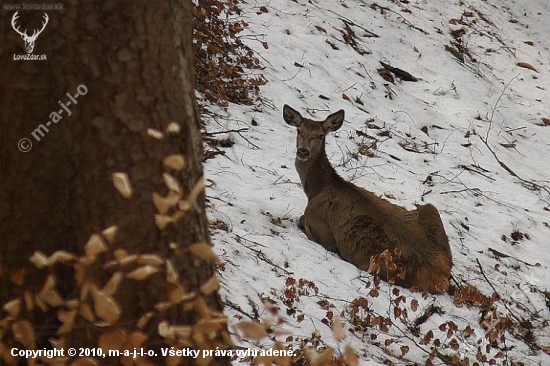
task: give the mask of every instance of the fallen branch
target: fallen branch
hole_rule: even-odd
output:
[[[257,320],[257,318],[255,318],[249,314],[244,311],[240,306],[232,302],[226,298],[224,301],[224,305],[233,309],[236,311],[252,320]]]
[[[415,329],[426,322],[432,315],[437,314],[441,316],[444,312],[442,308],[439,306],[435,306],[437,305],[430,304],[424,311],[424,313],[416,318],[413,323],[415,328]]]
[[[537,266],[524,261],[512,256],[508,255],[489,247],[488,250],[496,256],[496,257],[501,258],[510,258],[529,266]]]
[[[401,14],[398,12],[394,11],[387,7],[381,6],[375,3],[371,5],[372,10],[373,9],[377,9],[376,8],[390,12],[395,14],[402,18],[404,23],[408,25],[408,26],[421,32],[427,35],[430,34],[426,31],[414,25],[409,21]]]
[[[350,19],[332,10],[322,8],[317,5],[313,3],[310,3],[319,9],[330,12],[338,16],[342,21],[347,23],[353,26],[355,26],[361,29],[367,33],[364,37],[379,38],[379,35],[354,22]]]
[[[488,143],[487,139],[482,138],[484,137],[479,136],[481,141],[482,141],[495,158],[496,160],[502,168],[506,170],[509,174],[515,177],[519,178],[517,174],[503,162],[499,159],[495,152],[488,144]]]
[[[245,238],[239,235],[235,234],[234,234],[237,242],[241,244],[242,244],[248,249],[256,253],[257,254],[257,258],[278,269],[284,272],[285,274],[290,275],[294,274],[295,273],[289,271],[274,263],[269,259],[266,257],[264,253],[260,250],[255,249],[250,246],[244,245],[242,241],[246,241],[257,245],[262,246],[262,245],[258,243]]]
[[[357,39],[356,33],[351,29],[350,24],[344,20],[343,21],[344,25],[344,29],[339,31],[342,33],[344,43],[348,44],[360,55],[370,54],[372,52],[370,51],[366,51],[360,47],[360,46],[357,42],[356,37]]]
[[[238,133],[246,131],[250,131],[249,130],[248,128],[242,128],[240,129],[235,129],[219,131],[211,132],[203,132],[203,135],[206,136],[211,136],[219,134],[224,134],[234,132],[234,133]]]
[[[476,261],[479,269],[482,275],[485,280],[489,285],[495,294],[497,294],[499,299],[501,299],[501,297],[499,293],[491,282],[486,275],[484,270],[479,260],[476,257]],[[524,320],[517,317],[514,312],[512,312],[508,305],[505,301],[501,301],[504,306],[508,312],[518,323],[522,325],[526,322]]]
[[[480,136],[481,141],[484,143],[487,148],[492,154],[499,165],[511,175],[517,178],[521,182],[523,186],[530,190],[545,191],[550,196],[550,188],[539,184],[521,177],[510,168],[503,162],[499,158],[493,149],[489,145],[486,139]]]
[[[414,82],[418,81],[418,79],[409,73],[399,68],[393,67],[381,61],[378,62],[386,69],[391,72],[397,77],[403,80],[408,81]]]
[[[220,155],[224,155],[225,157],[226,152],[222,150],[212,150],[208,151],[205,151],[203,157],[203,163],[210,159],[213,159],[215,156]]]
[[[250,131],[249,130],[249,128],[243,128],[239,129],[235,129],[219,131],[211,132],[204,132],[203,135],[206,140],[211,136],[219,134],[236,133],[253,147],[256,149],[260,149],[261,148],[257,145],[251,142],[247,137],[243,136],[242,132]]]
[[[479,135],[480,140],[481,140],[494,157],[499,165],[511,175],[519,180],[523,185],[525,187],[531,190],[545,191],[550,197],[550,188],[539,184],[521,177],[516,173],[502,161],[499,158],[494,150],[490,147],[488,142],[489,136],[492,126],[494,115],[499,103],[505,92],[512,82],[519,75],[516,75],[507,83],[502,92],[497,99],[494,105],[489,118],[489,127],[487,130],[485,138]]]
[[[489,171],[476,165],[472,165],[472,167],[465,165],[462,164],[458,166],[458,167],[468,171],[474,173],[478,174],[492,181],[495,181],[495,179],[485,174],[483,174]]]

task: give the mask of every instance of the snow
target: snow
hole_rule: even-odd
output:
[[[461,285],[473,285],[489,298],[495,290],[502,296],[489,307],[504,316],[525,320],[530,324],[537,344],[550,353],[549,300],[544,301],[550,277],[550,170],[550,126],[544,126],[543,118],[550,118],[550,31],[550,3],[545,0],[518,1],[506,0],[435,2],[423,1],[301,0],[293,1],[259,1],[243,3],[244,18],[250,25],[243,40],[262,58],[269,83],[261,88],[261,101],[254,106],[231,105],[226,112],[213,107],[206,121],[209,132],[248,128],[240,133],[227,133],[236,144],[205,164],[209,220],[226,222],[230,231],[214,230],[212,238],[223,264],[219,271],[222,287],[221,292],[237,346],[257,348],[269,348],[275,339],[297,350],[302,339],[309,345],[327,344],[343,352],[346,343],[354,347],[362,365],[425,363],[433,344],[420,342],[429,331],[441,339],[440,353],[468,357],[473,365],[479,345],[484,354],[488,343],[480,306],[458,306],[449,294],[425,296],[400,288],[411,323],[431,305],[442,309],[419,327],[419,336],[413,336],[400,319],[395,319],[391,303],[393,286],[381,282],[378,297],[370,296],[372,277],[307,239],[295,224],[308,203],[294,168],[295,130],[282,121],[282,106],[287,103],[307,117],[319,120],[340,109],[346,110],[345,126],[327,138],[327,155],[342,177],[410,210],[417,204],[432,203],[439,209],[453,252],[453,275]],[[550,365],[550,355],[506,331],[505,342],[495,342],[505,356],[495,359],[496,364]],[[373,313],[392,318],[394,324],[387,332],[374,327],[352,333],[351,301],[365,296]],[[268,319],[280,317],[280,327],[290,331],[255,342],[239,339],[234,324],[253,318]],[[333,305],[333,315],[341,314],[347,338],[337,342],[330,327],[322,322],[328,312],[317,303],[324,299]],[[450,32],[465,27],[462,42],[476,61],[461,62],[444,49],[454,38]],[[420,80],[387,82],[378,74],[379,60],[409,72]],[[312,282],[293,303],[291,312],[284,303],[287,278]],[[349,22],[362,55],[343,41],[344,18]],[[373,158],[358,153],[360,143],[370,144],[377,139]],[[459,329],[449,338],[439,325],[451,320]],[[267,298],[281,311],[274,316],[265,305]],[[528,238],[511,239],[512,232],[528,233]],[[500,351],[494,347],[486,351],[489,360]],[[517,65],[520,61],[532,65],[538,72]],[[418,310],[411,310],[411,299],[419,301]],[[458,351],[451,348],[451,338],[458,340]],[[496,157],[517,175],[507,173]],[[463,332],[468,325],[474,331],[470,337]],[[462,20],[463,24],[450,24],[451,19]],[[403,356],[399,346],[410,347]],[[381,37],[367,37],[367,30]],[[374,138],[358,136],[358,130]],[[435,357],[433,364],[444,364]]]

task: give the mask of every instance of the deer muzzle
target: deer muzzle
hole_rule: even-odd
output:
[[[304,160],[308,159],[310,155],[310,153],[309,149],[303,148],[298,148],[296,154],[297,158]]]

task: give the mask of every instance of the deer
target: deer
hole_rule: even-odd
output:
[[[26,53],[32,53],[34,48],[36,39],[42,32],[45,28],[48,23],[49,19],[48,15],[44,12],[44,20],[46,20],[42,23],[42,27],[39,31],[35,29],[30,37],[27,33],[27,29],[23,32],[20,31],[18,25],[16,28],[16,21],[18,17],[18,11],[16,11],[12,18],[11,24],[13,29],[21,36],[25,43]]]
[[[438,211],[432,204],[419,205],[415,210],[407,210],[345,180],[338,174],[330,163],[325,150],[326,135],[337,130],[343,125],[345,113],[343,109],[329,115],[323,122],[302,117],[300,113],[289,106],[283,105],[283,121],[297,129],[295,166],[308,202],[303,215],[299,218],[298,226],[310,240],[337,254],[344,260],[367,272],[377,272],[382,280],[407,288],[414,288],[432,293],[442,293],[448,289],[452,265],[452,256],[448,238]],[[380,253],[397,253],[396,258],[391,257],[395,266],[386,265],[383,260],[376,261]],[[395,277],[396,266],[401,267],[401,275]]]

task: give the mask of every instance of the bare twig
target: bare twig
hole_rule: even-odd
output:
[[[286,274],[288,275],[292,275],[293,273],[272,262],[271,260],[266,257],[264,253],[260,250],[255,249],[250,246],[244,245],[243,241],[249,242],[256,245],[262,246],[262,245],[258,243],[245,238],[242,236],[235,234],[234,234],[236,239],[238,243],[243,244],[246,248],[256,253],[257,254],[257,258],[278,269],[282,271]]]
[[[489,285],[495,294],[496,293],[499,297],[500,298],[501,297],[499,293],[491,282],[486,275],[484,270],[478,258],[476,258],[476,261],[479,269],[482,275],[485,280]],[[507,301],[502,301],[502,303],[510,315],[520,324],[524,324],[525,322],[524,320],[517,317],[514,312],[513,313],[506,302]]]
[[[478,174],[492,181],[495,181],[495,179],[485,174],[485,172],[489,172],[487,170],[483,169],[478,166],[475,165],[469,166],[461,164],[458,167],[468,171],[474,173]]]
[[[536,266],[512,256],[506,254],[489,247],[488,250],[492,253],[497,257],[506,258],[510,258],[522,263],[528,266]]]
[[[224,301],[224,305],[233,309],[236,311],[252,320],[258,320],[252,316],[244,311],[240,306],[232,302],[226,298]]]
[[[402,18],[405,24],[406,24],[410,27],[421,32],[426,35],[430,33],[416,26],[409,21],[401,14],[400,13],[390,9],[390,8],[378,5],[379,4],[372,4],[372,6],[370,7],[376,8],[390,12],[395,14]]]
[[[343,21],[349,24],[350,25],[355,26],[361,29],[367,33],[367,34],[364,36],[369,37],[379,38],[379,35],[361,26],[354,22],[350,19],[330,9],[325,9],[320,7],[314,3],[311,4],[313,5],[319,9],[330,12],[336,15]]]
[[[233,129],[221,131],[209,132],[203,132],[203,135],[207,136],[211,136],[219,134],[224,134],[233,132],[235,133],[239,133],[245,131],[249,131],[249,129],[247,128],[242,128],[240,129]]]
[[[509,167],[501,160],[493,149],[489,145],[489,136],[492,126],[494,115],[500,101],[505,92],[512,82],[519,75],[516,75],[507,83],[502,92],[497,99],[494,105],[489,118],[489,127],[487,130],[485,138],[479,136],[480,139],[495,158],[499,165],[511,175],[516,178],[527,188],[531,190],[545,191],[550,196],[550,187],[541,185],[530,180],[525,179],[521,177],[513,170]]]
[[[518,77],[520,75],[519,74],[515,76],[505,85],[505,86],[502,92],[497,99],[495,103],[491,112],[491,115],[489,119],[489,127],[486,134],[485,140],[488,141],[490,131],[491,131],[492,124],[494,116],[494,114],[502,97],[514,79]]]
[[[216,149],[217,150],[213,150],[205,151],[203,157],[203,162],[205,162],[210,159],[213,159],[215,156],[220,155],[226,155],[226,152],[222,150]]]
[[[511,175],[519,178],[517,174],[503,162],[502,162],[496,154],[494,150],[489,146],[487,140],[480,136],[481,141],[485,144],[487,148],[492,154],[501,167],[504,169]]]

